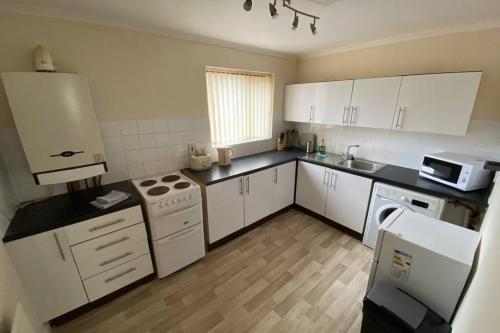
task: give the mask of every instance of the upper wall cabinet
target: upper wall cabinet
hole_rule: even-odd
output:
[[[321,124],[346,125],[348,120],[348,115],[351,98],[353,84],[352,80],[343,81],[321,82],[316,84],[316,96],[313,108],[313,117],[312,122]]]
[[[313,116],[313,105],[316,94],[315,92],[316,84],[311,83],[309,84],[299,84],[289,85],[285,87],[284,120],[288,121],[303,122],[312,122]]]
[[[353,126],[390,129],[392,124],[400,87],[401,83],[401,76],[391,77],[364,79],[355,80],[352,95],[351,105],[349,117],[349,125]]]
[[[285,121],[305,122],[324,124],[341,125],[347,125],[353,82],[351,79],[346,81],[338,81],[314,83],[287,85],[285,89],[285,96],[284,117]]]
[[[465,135],[466,133],[482,74],[481,72],[470,72],[466,73],[456,73],[421,75],[403,76],[396,113],[394,118],[393,129],[410,131],[436,133],[454,135]]]
[[[290,85],[286,87],[284,117],[286,121],[304,122],[337,125],[364,127],[456,135],[465,135],[470,119],[482,74],[481,72],[469,72],[465,73],[452,73],[402,76],[327,82]]]

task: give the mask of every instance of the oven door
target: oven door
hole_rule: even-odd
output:
[[[152,215],[149,222],[153,240],[157,240],[173,234],[201,223],[203,217],[201,203],[197,203],[192,205],[182,207],[176,210],[170,211],[162,214]]]
[[[459,181],[463,166],[460,164],[450,162],[428,156],[425,156],[421,167],[420,173],[428,178],[432,178],[453,185],[451,184],[457,185]]]
[[[166,276],[184,267],[205,256],[205,248],[203,226],[201,223],[192,227],[159,240],[153,242],[156,266],[158,277],[161,278]]]

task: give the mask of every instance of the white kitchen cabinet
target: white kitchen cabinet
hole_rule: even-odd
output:
[[[41,320],[48,321],[87,303],[88,299],[63,229],[57,229],[6,243],[6,248],[27,291]]]
[[[294,203],[295,181],[296,162],[294,161],[273,168],[274,176],[272,202],[272,213],[276,212]]]
[[[348,123],[351,126],[390,129],[392,125],[400,87],[401,85],[401,76],[390,77],[363,79],[355,80],[352,95],[351,105]]]
[[[455,73],[420,75],[403,76],[402,82],[393,124],[393,129],[454,135],[465,135],[470,119],[482,74],[481,72],[469,72],[465,73]]]
[[[363,232],[370,196],[372,185],[372,180],[368,178],[355,175],[348,173],[335,170],[330,170],[331,174],[329,181],[327,200],[325,215],[328,219],[332,220],[346,227],[359,233]]]
[[[269,168],[240,177],[217,183],[206,187],[207,223],[208,227],[209,243],[213,243],[268,216],[277,211],[293,204],[295,187],[295,161]]]
[[[351,100],[351,96],[353,87],[353,81],[350,80],[343,81],[321,82],[316,84],[316,88],[314,97],[312,101],[313,108],[312,123],[339,125],[348,125],[348,120],[349,108]]]
[[[301,206],[319,214],[324,216],[327,197],[328,182],[330,173],[330,169],[311,163],[299,161],[297,174],[296,197],[296,203]]]
[[[243,177],[240,177],[207,186],[206,191],[207,213],[208,225],[209,243],[213,243],[218,240],[244,227],[244,190]]]
[[[308,83],[306,84],[299,84],[287,85],[285,88],[284,117],[284,121],[303,122],[311,122],[313,115],[313,106],[316,93],[316,83]]]
[[[275,174],[274,170],[271,168],[254,173],[248,175],[244,177],[246,186],[244,201],[245,226],[248,226],[271,214],[272,205],[273,189],[274,178]]]

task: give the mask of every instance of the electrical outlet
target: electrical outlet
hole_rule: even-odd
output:
[[[189,144],[187,145],[188,149],[188,156],[195,155],[196,151],[196,145],[194,144]]]

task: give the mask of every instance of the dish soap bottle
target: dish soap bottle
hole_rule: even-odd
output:
[[[321,157],[325,157],[327,156],[326,149],[325,139],[322,139],[321,143],[318,148],[318,155]]]

